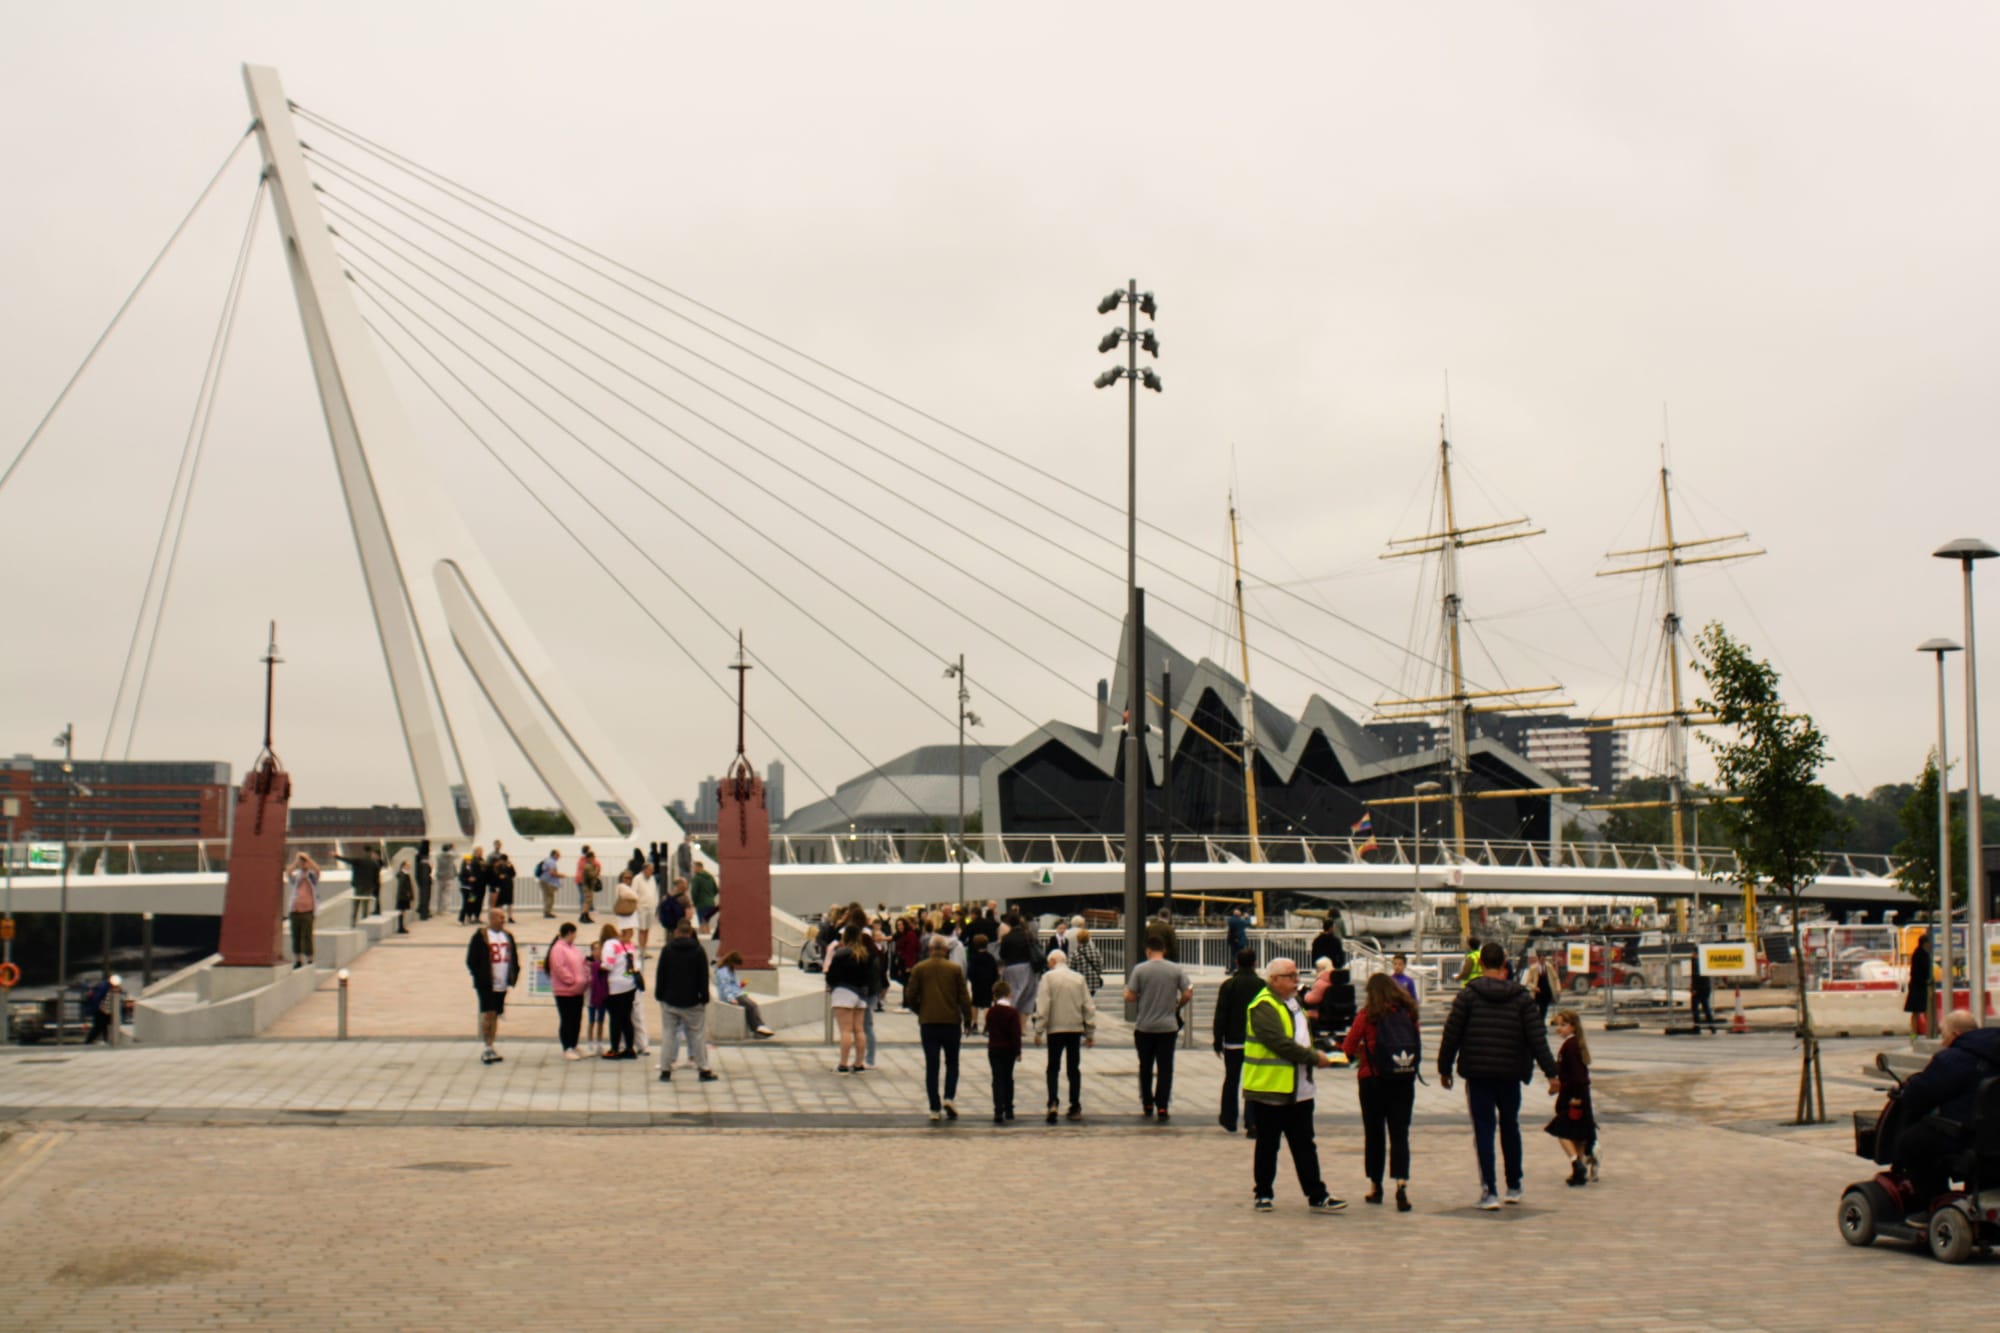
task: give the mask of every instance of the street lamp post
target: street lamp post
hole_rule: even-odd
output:
[[[1425,963],[1423,943],[1423,926],[1427,914],[1421,884],[1423,813],[1431,794],[1441,791],[1441,785],[1434,781],[1422,781],[1414,789],[1416,797],[1413,807],[1414,840],[1412,908],[1413,912],[1412,941],[1416,967],[1421,970]]]
[[[1977,1021],[1984,1022],[1987,1004],[1987,968],[1988,952],[1984,936],[1986,890],[1982,855],[1975,631],[1972,575],[1974,561],[2000,556],[2000,551],[1984,541],[1963,537],[1943,545],[1933,553],[1936,558],[1957,560],[1961,565],[1964,630],[1966,743],[1964,763],[1967,789],[1968,969],[1968,987],[1972,996],[1971,1011]]]
[[[1125,288],[1113,290],[1096,305],[1099,315],[1111,314],[1121,303],[1127,306],[1127,325],[1111,329],[1098,344],[1099,353],[1113,352],[1123,341],[1127,347],[1127,365],[1107,368],[1094,381],[1095,388],[1109,388],[1122,378],[1128,382],[1127,633],[1126,675],[1128,687],[1125,746],[1125,875],[1124,898],[1126,966],[1128,970],[1142,958],[1142,920],[1145,902],[1144,775],[1145,683],[1142,597],[1136,581],[1136,431],[1137,391],[1141,384],[1158,393],[1163,388],[1160,378],[1150,366],[1142,370],[1137,359],[1140,349],[1157,358],[1160,346],[1152,327],[1140,332],[1137,320],[1142,313],[1151,321],[1158,310],[1152,292],[1141,293],[1134,278]]]
[[[63,998],[67,986],[68,956],[68,900],[71,818],[73,803],[73,724],[67,722],[64,730],[54,741],[63,747],[64,757],[62,768],[63,783],[62,861],[60,875],[56,1018],[59,1044],[67,1044],[67,1030],[62,1021]]]
[[[1918,647],[1918,651],[1932,653],[1936,659],[1937,683],[1937,730],[1936,765],[1938,776],[1938,900],[1937,920],[1941,923],[1938,957],[1942,980],[1938,990],[1939,1022],[1954,1009],[1954,985],[1952,932],[1953,902],[1949,824],[1949,791],[1946,740],[1945,654],[1961,650],[1960,646],[1945,637],[1929,639]]]
[[[956,851],[959,915],[963,919],[965,906],[966,818],[964,792],[966,727],[981,725],[981,719],[967,708],[970,697],[966,675],[964,654],[960,654],[956,664],[947,666],[944,673],[947,678],[956,678],[958,685],[956,698],[958,711],[958,755],[957,760],[958,780],[957,847]]]

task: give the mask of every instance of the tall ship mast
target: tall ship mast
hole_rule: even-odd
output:
[[[1460,865],[1466,857],[1466,805],[1470,772],[1469,749],[1476,714],[1565,708],[1573,705],[1567,699],[1528,697],[1559,695],[1560,684],[1468,691],[1465,676],[1461,632],[1464,615],[1458,567],[1459,552],[1467,548],[1516,541],[1543,534],[1544,529],[1530,527],[1526,517],[1466,526],[1459,524],[1452,483],[1452,446],[1441,420],[1439,452],[1439,486],[1442,520],[1437,529],[1415,537],[1393,539],[1381,560],[1438,555],[1440,571],[1444,691],[1437,694],[1379,701],[1376,711],[1377,720],[1394,721],[1443,718],[1446,732],[1444,756],[1452,818],[1452,847]],[[1514,789],[1477,793],[1476,798],[1557,795],[1584,789],[1580,787]],[[1423,805],[1436,797],[1415,796],[1372,801],[1370,805],[1412,804],[1420,849]],[[1455,894],[1461,947],[1470,941],[1468,898],[1462,890]]]
[[[1253,863],[1263,861],[1260,837],[1255,766],[1256,734],[1254,707],[1254,691],[1252,686],[1236,511],[1231,491],[1228,502],[1233,579],[1242,664],[1243,698],[1243,722],[1242,761],[1250,858]]]
[[[1659,573],[1662,581],[1661,655],[1667,708],[1660,710],[1593,717],[1590,731],[1659,730],[1664,733],[1668,800],[1606,802],[1584,807],[1599,810],[1666,808],[1671,811],[1671,836],[1675,863],[1686,865],[1686,813],[1691,807],[1688,798],[1689,733],[1693,727],[1713,723],[1714,717],[1688,708],[1683,687],[1681,654],[1685,647],[1677,572],[1684,566],[1745,560],[1765,553],[1762,548],[1735,546],[1748,540],[1747,532],[1685,541],[1677,537],[1674,521],[1671,478],[1663,442],[1659,481],[1659,498],[1663,540],[1661,544],[1607,552],[1606,559],[1653,557],[1640,563],[1599,571],[1598,577]],[[1746,895],[1745,927],[1755,934],[1754,899]],[[1677,905],[1681,929],[1686,931],[1685,901]],[[1713,547],[1731,547],[1690,555],[1684,552]]]

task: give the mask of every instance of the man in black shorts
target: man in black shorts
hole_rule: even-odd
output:
[[[504,908],[496,907],[488,911],[488,924],[473,935],[468,944],[466,963],[478,997],[480,1032],[483,1045],[482,1063],[491,1065],[503,1059],[494,1048],[498,1025],[509,990],[518,982],[521,971],[520,955],[515,938],[506,928],[507,917]]]

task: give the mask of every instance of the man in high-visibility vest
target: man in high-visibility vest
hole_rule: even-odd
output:
[[[1299,973],[1296,961],[1280,958],[1269,964],[1265,986],[1248,1005],[1241,1082],[1244,1097],[1255,1104],[1254,1208],[1260,1212],[1274,1211],[1273,1195],[1280,1138],[1288,1143],[1297,1175],[1312,1212],[1335,1212],[1345,1208],[1345,1202],[1329,1194],[1321,1178],[1313,1128],[1315,1089],[1312,1070],[1330,1064],[1329,1058],[1302,1040],[1306,1020],[1297,999]]]

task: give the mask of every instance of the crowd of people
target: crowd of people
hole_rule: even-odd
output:
[[[801,942],[798,965],[820,975],[834,1021],[837,1076],[867,1075],[877,1068],[876,1020],[893,997],[915,1020],[924,1059],[924,1097],[932,1121],[957,1120],[962,1050],[968,1038],[985,1039],[994,1125],[1015,1121],[1018,1067],[1033,1049],[1042,1052],[1046,1124],[1084,1119],[1084,1050],[1096,1045],[1104,959],[1081,916],[1046,931],[1019,912],[988,903],[891,915],[853,903],[832,906]],[[1310,1210],[1331,1213],[1347,1206],[1323,1180],[1313,1129],[1320,1071],[1335,1063],[1335,1049],[1352,1065],[1363,1128],[1364,1202],[1410,1211],[1411,1123],[1424,1052],[1417,989],[1400,954],[1343,1013],[1336,997],[1346,978],[1346,950],[1331,927],[1312,941],[1308,987],[1298,960],[1279,956],[1260,971],[1244,918],[1231,914],[1235,967],[1218,990],[1210,1038],[1225,1069],[1217,1123],[1253,1139],[1253,1206],[1272,1211],[1280,1149],[1287,1151]],[[638,851],[609,887],[595,855],[586,847],[573,873],[585,909],[576,922],[563,921],[543,960],[559,1014],[559,1039],[565,1058],[639,1059],[649,1052],[643,1006],[648,934],[656,923],[665,934],[652,979],[661,1025],[659,1079],[670,1082],[684,1042],[699,1080],[714,1080],[706,1024],[711,1001],[739,1006],[757,1037],[773,1035],[739,974],[741,954],[724,951],[712,965],[701,936],[713,923],[718,892],[695,893],[690,880],[707,872],[691,851],[684,876],[664,848]],[[1476,950],[1440,1030],[1435,1068],[1445,1090],[1463,1079],[1480,1178],[1479,1208],[1497,1210],[1522,1200],[1521,1090],[1539,1068],[1556,1103],[1546,1130],[1563,1148],[1572,1187],[1597,1179],[1597,1130],[1582,1021],[1571,1009],[1553,1014],[1560,1051],[1549,1050],[1546,989],[1514,982],[1505,949],[1490,943]],[[1172,919],[1164,913],[1146,923],[1144,960],[1129,970],[1119,996],[1131,1010],[1140,1117],[1159,1125],[1172,1121],[1176,1055],[1192,1009],[1193,979],[1180,962]],[[441,853],[436,880],[484,885],[486,923],[468,944],[467,964],[479,999],[484,1062],[500,1061],[493,1037],[522,968],[497,844],[489,855],[475,851],[448,876]],[[562,870],[553,854],[536,871],[551,916]],[[596,924],[595,939],[578,940],[584,924]],[[592,906],[611,919],[592,923]]]
[[[760,1040],[776,1035],[740,977],[741,952],[728,950],[712,964],[703,939],[718,940],[719,887],[690,837],[677,847],[634,848],[626,866],[607,884],[601,861],[590,846],[583,847],[567,877],[554,850],[535,869],[544,918],[553,919],[565,881],[576,885],[580,909],[575,920],[562,921],[537,965],[546,973],[558,1016],[558,1041],[565,1059],[640,1060],[652,1047],[643,997],[653,931],[662,934],[652,984],[660,1016],[659,1080],[670,1082],[683,1044],[700,1081],[715,1080],[707,1034],[708,1007],[713,1000],[742,1009],[747,1031]],[[476,845],[462,859],[445,843],[431,868],[434,882],[460,892],[460,923],[486,920],[468,941],[466,963],[478,1001],[483,1064],[502,1062],[495,1040],[508,995],[522,980],[527,964],[514,932],[514,872],[498,840],[489,851]]]

